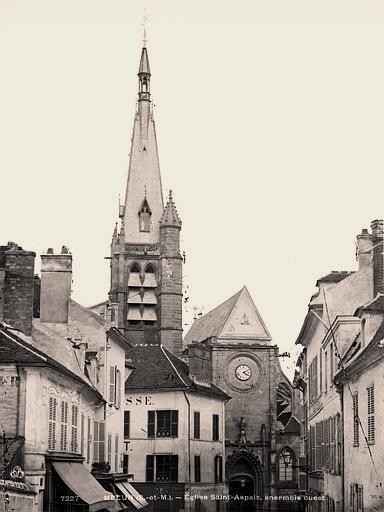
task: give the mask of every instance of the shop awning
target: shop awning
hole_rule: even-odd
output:
[[[112,493],[106,491],[81,462],[76,462],[62,461],[58,462],[54,461],[52,465],[60,478],[74,494],[80,498],[84,502],[89,505],[89,512],[96,512],[102,510],[107,510],[110,512],[121,511],[121,507]]]
[[[129,482],[125,481],[126,482],[116,482],[115,484],[118,489],[123,496],[133,504],[136,509],[140,509],[149,504],[144,498]]]

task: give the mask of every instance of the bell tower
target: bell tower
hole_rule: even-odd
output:
[[[144,40],[138,72],[138,93],[137,108],[135,113],[126,191],[124,204],[119,206],[120,228],[116,225],[112,238],[111,249],[111,283],[109,299],[119,305],[118,325],[132,343],[160,343],[177,355],[181,355],[182,345],[182,322],[181,318],[182,304],[182,258],[180,254],[179,241],[181,225],[171,193],[164,209],[158,152],[150,89],[151,77],[146,41]]]

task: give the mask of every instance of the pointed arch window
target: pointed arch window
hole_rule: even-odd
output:
[[[279,481],[291,481],[295,480],[295,473],[294,468],[295,460],[295,456],[293,452],[290,448],[287,447],[282,449],[279,456]]]
[[[141,232],[150,232],[151,222],[151,217],[152,213],[147,200],[146,197],[143,201],[139,211],[139,227]]]

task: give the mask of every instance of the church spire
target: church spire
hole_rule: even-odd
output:
[[[150,86],[150,80],[151,76],[146,41],[146,35],[144,35],[138,74],[139,81],[138,88],[138,104],[134,122],[127,185],[124,205],[122,209],[122,213],[126,242],[135,244],[140,243],[159,243],[159,224],[163,211],[163,201],[158,153],[155,128],[151,103]]]

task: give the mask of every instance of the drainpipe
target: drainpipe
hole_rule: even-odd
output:
[[[185,391],[183,391],[186,401],[188,405],[188,470],[189,484],[191,484],[191,437],[190,432],[191,426],[190,428],[191,420],[191,407],[190,402]]]

